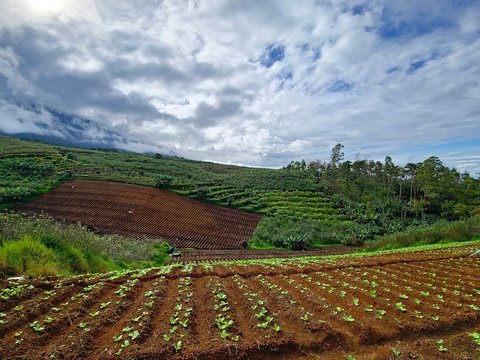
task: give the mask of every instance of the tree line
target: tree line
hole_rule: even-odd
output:
[[[364,160],[345,160],[343,145],[339,143],[332,149],[329,161],[314,161],[307,163],[303,161],[293,161],[283,169],[305,172],[318,187],[318,190],[330,196],[338,207],[342,209],[348,218],[358,223],[371,224],[378,226],[383,234],[401,230],[405,225],[432,223],[441,220],[456,220],[480,215],[480,180],[474,178],[467,172],[461,173],[454,168],[446,167],[438,157],[432,156],[421,162],[402,165],[395,164],[390,156],[386,156],[384,161]]]

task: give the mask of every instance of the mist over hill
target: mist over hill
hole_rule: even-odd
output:
[[[175,153],[167,148],[150,143],[137,141],[105,127],[93,120],[79,116],[60,112],[50,108],[31,104],[16,104],[6,101],[1,101],[2,117],[0,123],[0,134],[31,140],[36,140],[56,145],[86,148],[107,148],[131,151],[141,153],[159,153],[167,155],[175,155]]]

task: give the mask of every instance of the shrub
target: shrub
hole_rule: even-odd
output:
[[[312,223],[295,220],[289,217],[280,215],[273,217],[266,217],[262,219],[254,233],[251,242],[250,247],[268,247],[268,245],[275,247],[288,249],[301,250],[309,248],[311,245],[314,237],[315,229]]]
[[[162,189],[166,189],[170,188],[174,179],[173,177],[165,175],[160,175],[155,178],[155,187]]]
[[[480,235],[480,217],[475,217],[469,219],[452,222],[441,221],[431,225],[427,225],[412,227],[405,231],[378,237],[373,241],[366,244],[365,249],[368,251],[393,249],[397,248],[423,245],[428,244],[468,241]]]
[[[56,253],[38,241],[34,241],[30,236],[26,236],[18,241],[10,242],[6,242],[4,246],[0,249],[0,266],[4,276],[24,274],[24,275],[41,276],[54,275],[60,273],[61,265],[58,263]]]
[[[63,222],[57,222],[48,217],[42,216],[27,217],[14,214],[2,214],[0,218],[0,276],[12,276],[16,274],[40,275],[49,274],[79,274],[89,272],[106,272],[118,269],[162,265],[169,260],[166,251],[168,244],[161,243],[157,240],[148,239],[140,240],[127,238],[117,235],[98,235],[88,230],[80,224],[67,224]],[[43,259],[46,253],[52,255],[45,261],[39,261],[36,267],[32,266],[36,257],[35,252]],[[19,255],[26,254],[26,258]],[[16,248],[20,247],[22,251]]]

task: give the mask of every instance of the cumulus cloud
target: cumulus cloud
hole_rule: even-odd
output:
[[[61,112],[95,120],[108,129],[139,140],[164,146],[185,157],[251,165],[282,166],[295,159],[326,159],[332,146],[341,141],[351,159],[359,152],[376,159],[388,154],[398,161],[419,160],[432,149],[450,165],[480,172],[480,162],[472,154],[480,149],[480,29],[477,22],[480,6],[475,2],[451,2],[447,0],[403,1],[307,1],[299,2],[273,1],[249,2],[227,1],[139,1],[73,0],[44,2],[43,7],[30,0],[6,0],[0,6],[0,93],[5,102],[0,108],[1,130],[13,132],[20,126],[35,128],[39,121],[24,113],[22,125],[12,119],[12,105],[25,102],[39,104]],[[436,145],[468,141],[476,145],[453,156],[451,149]],[[132,149],[140,152],[143,148],[136,142]]]

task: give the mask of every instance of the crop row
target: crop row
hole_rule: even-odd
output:
[[[336,210],[330,200],[323,196],[317,192],[305,191],[260,191],[244,190],[226,186],[209,186],[203,187],[196,185],[189,189],[184,188],[173,190],[177,193],[194,198],[199,198],[206,199],[215,204],[225,206],[232,206],[243,210],[261,213],[262,214],[279,214],[297,217],[315,221],[330,220],[343,220],[343,216]]]
[[[174,266],[157,269],[26,283],[12,282],[1,290],[0,344],[5,356],[12,358],[21,354],[31,358],[62,356],[68,358],[74,353],[84,358],[139,357],[181,357],[225,354],[234,348],[238,357],[254,354],[260,346],[278,348],[293,343],[306,348],[321,348],[334,345],[353,351],[352,343],[361,345],[394,343],[392,354],[402,349],[412,336],[423,337],[426,331],[429,335],[425,339],[438,354],[459,351],[443,335],[446,329],[455,332],[473,349],[478,349],[478,331],[472,330],[480,327],[480,263],[479,258],[456,256],[456,248],[451,248],[451,257],[435,260],[435,256],[446,255],[442,250],[426,259],[370,265],[363,258],[355,265],[344,263],[317,272],[310,262],[250,263],[250,270],[258,273],[243,274],[244,265],[235,263],[219,265],[210,264]],[[468,324],[471,329],[467,334],[463,324]]]
[[[241,244],[249,240],[260,218],[256,215],[206,204],[156,189],[123,184],[114,184],[103,182],[94,182],[74,181],[62,185],[36,200],[23,206],[21,210],[31,213],[43,211],[55,217],[73,221],[80,221],[102,232],[112,232],[133,237],[145,237],[164,238],[177,247],[190,247],[204,249],[230,249],[241,248]]]

